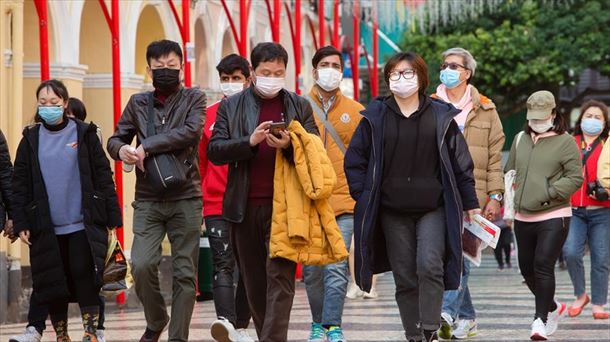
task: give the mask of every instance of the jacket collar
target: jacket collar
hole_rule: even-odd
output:
[[[37,154],[38,146],[39,134],[41,123],[36,123],[25,128],[22,134]],[[93,122],[89,123],[86,123],[77,119],[69,118],[69,120],[75,121],[77,128],[77,133],[78,141],[80,142],[84,141],[85,135],[90,132],[97,132],[97,126]]]
[[[323,108],[323,105],[320,100],[319,91],[319,87],[318,85],[314,85],[308,94],[315,102],[320,108]],[[339,87],[334,96],[334,100],[331,106],[328,110],[328,112],[330,112],[337,108],[343,97],[344,96],[341,91]]]

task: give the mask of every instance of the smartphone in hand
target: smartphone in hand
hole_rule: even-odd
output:
[[[282,135],[281,137],[280,131],[282,131],[286,129],[287,127],[286,123],[282,121],[283,122],[274,122],[270,124],[269,129],[270,133],[272,134],[279,139],[281,139]]]

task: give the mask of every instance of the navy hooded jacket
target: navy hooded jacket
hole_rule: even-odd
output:
[[[344,167],[351,195],[356,201],[354,213],[355,261],[355,279],[361,289],[368,292],[371,288],[373,274],[386,272],[391,270],[386,251],[385,240],[378,218],[383,170],[384,122],[386,115],[393,115],[385,103],[386,97],[377,97],[361,113],[364,117],[353,136],[345,157]],[[445,263],[444,281],[446,290],[457,289],[460,285],[462,269],[462,249],[461,236],[463,224],[463,211],[479,208],[473,173],[474,165],[465,140],[453,117],[460,112],[450,104],[427,97],[423,100],[431,102],[424,116],[430,113],[435,116],[438,148],[440,155],[442,181],[447,233]]]

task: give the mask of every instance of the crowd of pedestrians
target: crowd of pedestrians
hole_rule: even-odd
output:
[[[340,51],[328,45],[317,50],[312,60],[314,85],[303,97],[285,89],[289,53],[278,43],[260,43],[254,47],[249,60],[231,53],[216,65],[223,98],[209,106],[201,89],[183,87],[184,59],[179,43],[163,39],[149,44],[146,53],[147,70],[155,90],[132,95],[106,147],[109,157],[135,168],[136,177],[131,264],[136,294],[143,305],[147,325],[140,342],[157,342],[166,328],[169,341],[187,341],[195,302],[200,231],[206,229],[212,252],[214,305],[217,319],[210,326],[215,341],[255,341],[246,331],[252,319],[259,342],[287,342],[297,266],[303,264],[303,279],[311,312],[311,328],[307,342],[345,342],[342,321],[345,299],[376,298],[376,275],[391,271],[396,287],[395,297],[407,341],[433,342],[442,339],[468,339],[477,335],[476,293],[471,293],[467,283],[474,266],[462,255],[463,227],[481,216],[502,228],[495,254],[499,270],[512,269],[511,255],[516,249],[519,270],[534,298],[530,339],[546,340],[557,331],[561,316],[578,317],[590,302],[593,319],[608,319],[607,305],[610,256],[610,121],[606,104],[592,100],[583,103],[572,133],[551,91],[536,91],[527,99],[527,124],[514,138],[504,168],[501,156],[506,137],[494,102],[476,89],[477,62],[469,51],[457,47],[443,51],[439,87],[429,95],[430,67],[414,52],[398,52],[386,61],[382,74],[391,94],[372,99],[365,108],[340,91],[345,65]],[[5,137],[0,133],[0,221],[5,237],[29,245],[33,285],[26,330],[10,342],[40,342],[48,315],[59,342],[69,342],[67,303],[77,302],[81,311],[83,342],[104,342],[104,300],[100,293],[110,231],[123,225],[110,164],[97,125],[84,122],[88,114],[82,101],[70,97],[64,84],[56,79],[42,82],[36,92],[37,109],[33,124],[25,127],[13,167]],[[555,298],[555,265],[562,252],[574,287],[575,301],[568,306]],[[171,244],[172,284],[171,314],[167,310],[158,279],[164,238]],[[587,245],[591,255],[590,289],[587,293],[583,258]],[[505,220],[503,209],[507,202],[516,215]],[[505,186],[505,173],[515,173],[515,182]]]

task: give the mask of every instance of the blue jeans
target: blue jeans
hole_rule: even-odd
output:
[[[471,265],[467,259],[464,259],[462,279],[460,288],[456,290],[449,290],[444,292],[442,312],[450,314],[454,321],[458,319],[467,320],[472,320],[476,319],[476,314],[473,305],[468,285],[468,281]]]
[[[591,285],[592,303],[595,305],[603,305],[607,304],[610,254],[610,208],[604,208],[589,210],[582,208],[573,209],[573,214],[567,239],[563,248],[564,258],[566,259],[568,270],[574,289],[575,296],[580,296],[586,293],[585,272],[583,260],[585,245],[588,242],[591,254]]]
[[[322,266],[303,266],[303,275],[309,302],[313,320],[313,322],[331,326],[340,326],[342,321],[342,316],[348,282],[348,262],[345,260],[338,263]],[[354,217],[350,214],[345,214],[337,217],[336,221],[341,231],[347,249],[349,250],[354,227]]]

